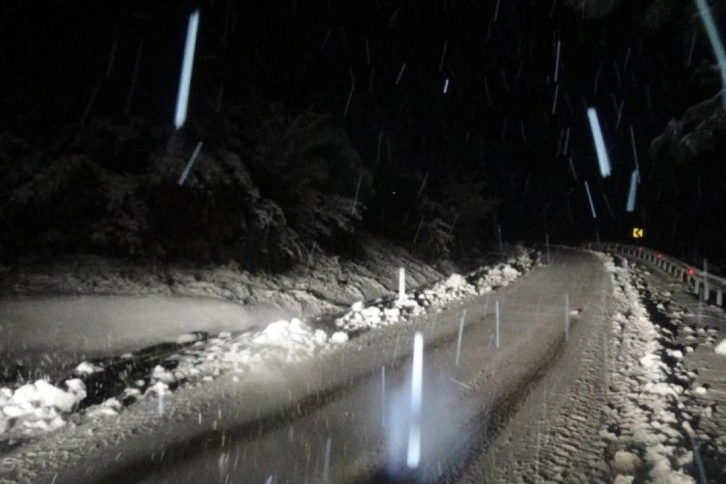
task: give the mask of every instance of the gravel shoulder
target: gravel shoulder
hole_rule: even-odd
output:
[[[640,273],[652,299],[652,310],[673,332],[673,351],[680,351],[682,355],[682,364],[690,379],[685,394],[685,411],[692,414],[691,424],[694,438],[691,447],[698,446],[698,458],[707,482],[726,482],[726,355],[715,353],[715,346],[726,337],[726,312],[721,308],[705,304],[667,274],[655,267],[641,264]],[[693,462],[696,467],[699,462]]]
[[[459,477],[458,482],[611,482],[611,475],[598,434],[604,418],[598,409],[606,404],[605,389],[607,385],[607,347],[610,334],[609,320],[613,306],[613,283],[601,259],[589,253],[585,264],[573,269],[567,276],[590,297],[584,299],[569,297],[572,326],[567,339],[541,378],[531,382],[528,392],[517,403],[509,417],[490,432],[491,438],[483,440],[470,464]],[[559,301],[560,320],[565,318],[564,288],[559,287],[560,293],[551,295]]]

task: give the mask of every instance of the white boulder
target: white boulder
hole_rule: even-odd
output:
[[[54,408],[63,413],[70,413],[77,402],[76,396],[72,393],[66,392],[52,385],[44,380],[38,380],[35,384],[43,406]]]

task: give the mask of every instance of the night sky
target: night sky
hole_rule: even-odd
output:
[[[389,163],[438,178],[453,170],[482,181],[486,194],[501,201],[491,222],[492,237],[498,224],[507,240],[542,241],[547,233],[554,242],[571,243],[595,239],[628,241],[632,226],[646,227],[646,244],[688,258],[726,259],[718,228],[724,208],[723,123],[716,127],[710,149],[687,161],[651,156],[651,142],[691,107],[717,94],[721,86],[712,52],[693,2],[676,0],[586,1],[577,0],[395,1],[380,0],[336,1],[273,0],[257,2],[219,1],[6,1],[0,7],[0,129],[46,147],[62,131],[103,117],[120,122],[137,117],[162,126],[172,124],[189,13],[198,8],[201,16],[190,100],[190,118],[205,116],[212,106],[232,106],[254,96],[294,114],[308,109],[329,114],[346,131],[365,164]],[[588,106],[597,109],[613,171],[612,177],[602,179],[586,114]],[[633,140],[642,172],[635,213],[625,212],[631,173],[635,166]],[[583,182],[589,183],[598,216],[593,220]],[[726,8],[713,11],[722,27]]]

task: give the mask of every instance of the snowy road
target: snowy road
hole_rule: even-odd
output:
[[[50,469],[37,475],[36,482],[376,482],[405,478],[420,481],[459,480],[467,482],[484,480],[489,456],[497,455],[496,468],[502,472],[536,458],[532,453],[504,453],[499,450],[512,443],[496,437],[532,416],[526,410],[527,394],[537,394],[535,382],[552,376],[544,370],[551,368],[558,370],[553,386],[569,388],[598,362],[584,359],[585,343],[598,338],[611,289],[611,280],[600,259],[585,252],[565,250],[555,253],[551,265],[536,268],[516,284],[449,308],[438,314],[421,317],[414,323],[371,331],[335,351],[301,364],[273,368],[238,379],[229,375],[202,386],[179,391],[166,398],[162,425],[144,426],[154,415],[150,402],[144,402],[124,415],[125,422],[135,421],[138,428],[114,442],[105,441],[64,469]],[[412,473],[405,465],[408,436],[408,394],[412,340],[417,330],[425,337],[424,391],[421,465]],[[584,447],[570,451],[572,462],[586,464],[595,450]],[[565,341],[565,294],[572,309],[582,311],[570,320],[569,341]],[[465,309],[466,321],[457,367],[458,326]],[[500,349],[496,348],[496,303],[500,309]]]

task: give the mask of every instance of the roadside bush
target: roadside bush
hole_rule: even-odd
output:
[[[242,132],[249,151],[249,157],[246,161],[262,195],[280,206],[291,228],[308,244],[314,242],[323,247],[334,250],[356,240],[355,231],[359,228],[365,209],[364,199],[370,190],[370,174],[362,167],[359,155],[352,147],[345,131],[333,124],[331,117],[307,111],[295,116],[288,115],[278,106],[248,108],[239,112],[239,122],[243,124]]]

